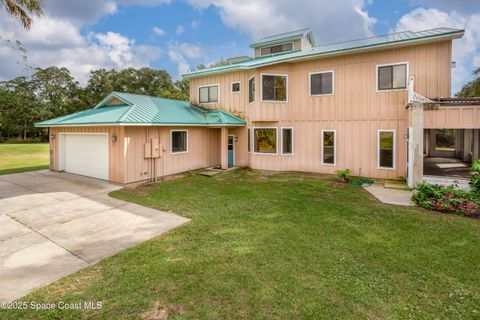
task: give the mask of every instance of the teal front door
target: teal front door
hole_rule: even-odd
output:
[[[234,165],[235,149],[234,145],[235,141],[235,136],[231,135],[229,135],[228,138],[228,167],[233,167]]]

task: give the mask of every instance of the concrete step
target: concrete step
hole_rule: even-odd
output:
[[[397,180],[385,180],[384,185],[385,188],[390,189],[405,190],[409,190],[409,189],[405,181]]]

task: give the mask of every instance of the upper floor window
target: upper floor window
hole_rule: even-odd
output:
[[[253,75],[253,77],[249,79],[249,103],[251,103],[255,101],[255,78]]]
[[[407,63],[401,63],[399,64],[385,65],[377,66],[377,90],[389,90],[406,89],[407,85]]]
[[[334,78],[334,71],[325,71],[327,72],[310,73],[310,95],[314,96],[315,95],[332,95],[334,90],[333,80]]]
[[[207,85],[209,86],[205,86],[199,87],[199,102],[202,103],[209,103],[218,102],[219,100],[219,85]]]
[[[262,101],[287,101],[287,75],[262,75]]]
[[[284,52],[292,51],[293,49],[293,43],[287,43],[283,44],[277,45],[274,46],[264,47],[260,49],[260,55],[262,56],[267,55]]]
[[[236,81],[231,83],[231,92],[234,93],[240,93],[240,82],[238,81]]]

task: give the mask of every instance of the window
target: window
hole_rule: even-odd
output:
[[[315,95],[333,95],[333,80],[334,76],[333,71],[326,71],[328,72],[312,73],[310,75],[310,95],[314,96]]]
[[[183,153],[188,152],[188,131],[186,130],[178,130],[176,131],[172,130],[171,133],[171,153]]]
[[[262,101],[287,101],[287,75],[262,75]]]
[[[379,149],[378,153],[379,161],[379,168],[394,169],[395,147],[395,134],[394,130],[378,130],[378,143]]]
[[[436,151],[455,151],[455,130],[453,129],[435,129],[435,139],[436,143],[435,148]]]
[[[277,154],[277,128],[254,128],[254,152],[256,153]]]
[[[251,132],[249,127],[247,130],[247,150],[250,154],[251,150]]]
[[[402,63],[404,64],[400,64],[381,66],[377,66],[377,72],[378,82],[377,86],[378,90],[387,90],[406,89],[407,83],[407,63]]]
[[[255,101],[255,77],[253,77],[249,79],[249,103],[251,103]]]
[[[231,92],[234,93],[240,93],[240,82],[232,82],[231,85]]]
[[[292,155],[293,153],[293,128],[282,128],[282,154],[285,155]]]
[[[287,44],[283,44],[267,47],[265,47],[261,48],[261,53],[260,51],[261,56],[267,55],[284,52],[291,51],[293,50],[293,43],[285,43]]]
[[[335,130],[322,130],[322,164],[327,165],[335,165],[336,163],[336,134]]]
[[[219,100],[219,85],[209,85],[211,86],[207,86],[199,87],[199,102],[202,103],[209,103],[218,102]]]

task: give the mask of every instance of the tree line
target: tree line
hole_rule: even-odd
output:
[[[119,71],[115,70],[99,69],[91,72],[86,86],[82,87],[67,68],[49,67],[44,69],[36,68],[30,77],[20,77],[7,81],[0,82],[0,142],[13,139],[24,140],[46,140],[46,133],[44,129],[34,128],[34,123],[45,120],[92,108],[103,98],[113,91],[141,94],[181,100],[188,100],[188,82],[184,80],[173,81],[167,71],[147,68],[136,69],[128,68]]]

